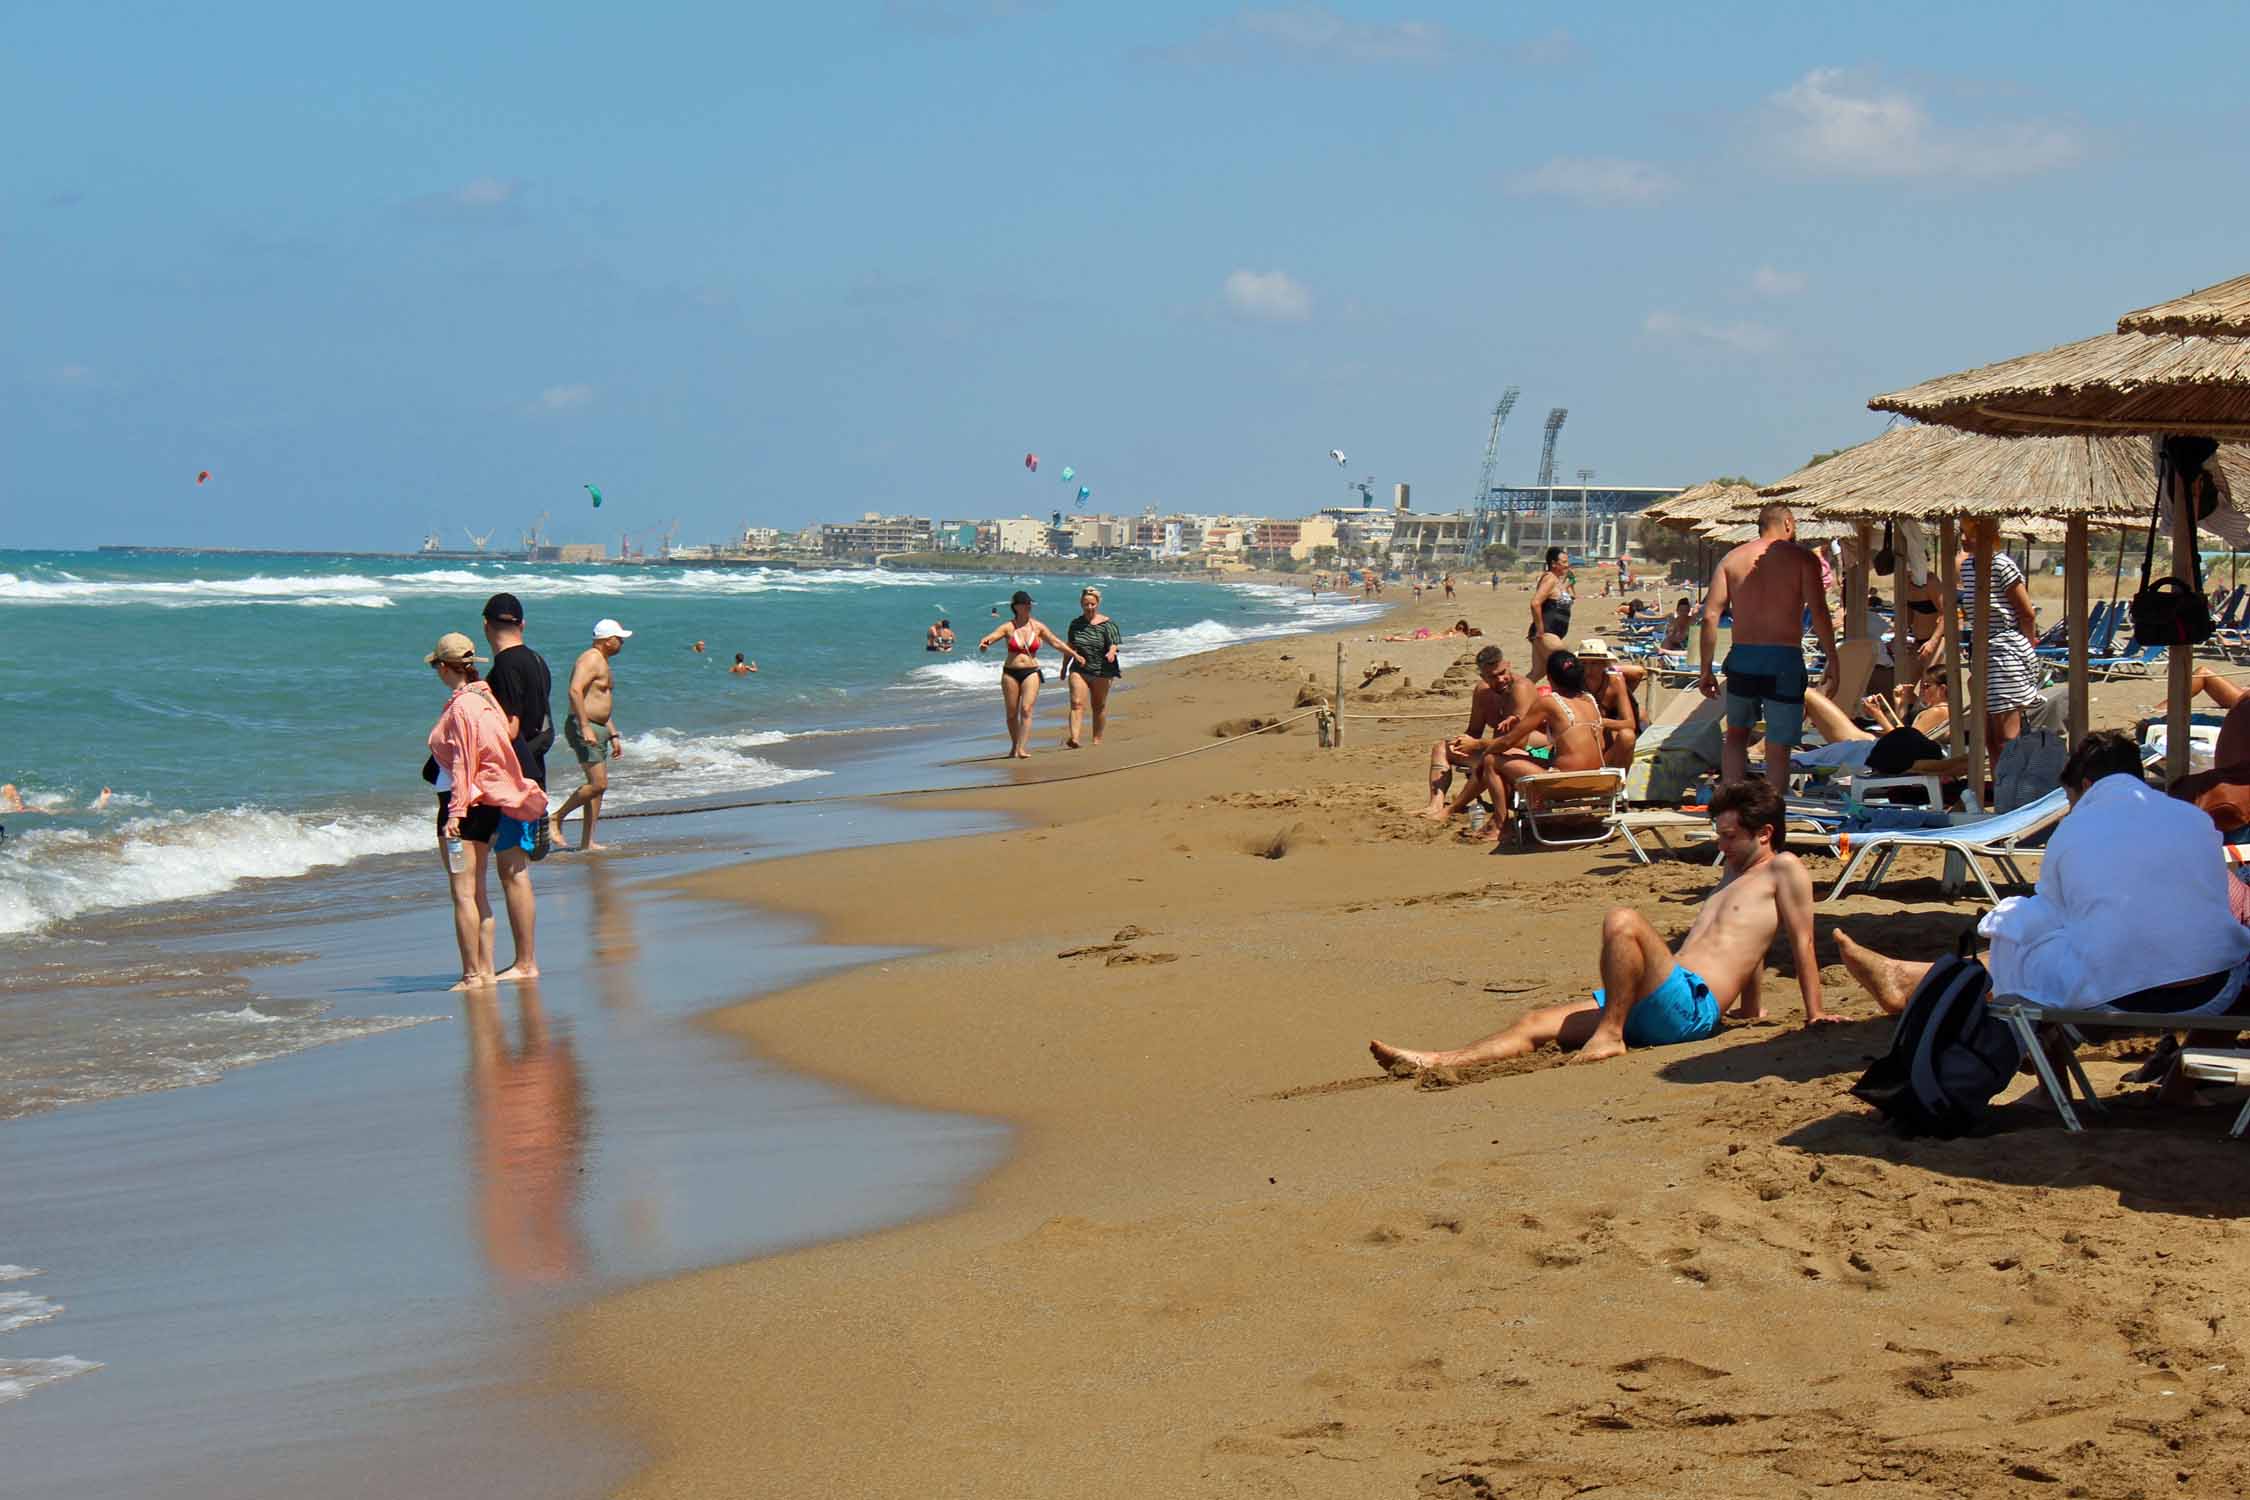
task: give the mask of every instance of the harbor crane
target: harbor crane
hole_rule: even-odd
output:
[[[483,553],[497,528],[488,529],[486,533],[479,535],[465,525],[464,530],[476,552]]]
[[[521,540],[523,549],[527,555],[535,555],[541,547],[545,545],[544,527],[550,516],[550,512],[543,510],[522,535]]]

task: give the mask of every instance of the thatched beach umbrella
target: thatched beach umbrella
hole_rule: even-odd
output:
[[[2250,439],[2250,275],[2124,315],[2114,332],[1948,376],[1873,398],[1869,406],[1956,428],[2000,436],[2194,435],[2236,441]],[[2175,778],[2186,771],[2193,649],[2170,651],[2167,772]],[[2184,574],[2196,545],[2194,505],[2174,504],[2172,570]],[[2172,499],[2183,499],[2189,481],[2182,475]]]

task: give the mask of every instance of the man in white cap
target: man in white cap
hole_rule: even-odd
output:
[[[562,823],[572,811],[583,809],[580,851],[601,849],[593,838],[608,779],[607,761],[622,756],[622,739],[613,722],[613,681],[610,662],[632,633],[614,619],[604,617],[594,626],[591,646],[581,654],[574,665],[568,687],[569,714],[564,727],[565,738],[581,766],[586,781],[553,814],[551,841],[556,849],[566,848]]]
[[[1641,725],[1637,692],[1646,675],[1646,668],[1617,661],[1602,638],[1590,637],[1582,640],[1575,655],[1586,668],[1586,691],[1601,709],[1604,738],[1604,764],[1612,767],[1631,768]]]

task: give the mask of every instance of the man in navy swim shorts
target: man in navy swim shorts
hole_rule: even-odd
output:
[[[1372,1054],[1388,1071],[1473,1067],[1527,1054],[1550,1042],[1579,1050],[1579,1062],[1614,1057],[1632,1048],[1702,1040],[1718,1032],[1722,1013],[1738,1022],[1763,1018],[1760,983],[1765,954],[1778,929],[1787,936],[1809,1026],[1843,1019],[1824,1013],[1814,947],[1812,884],[1800,859],[1781,850],[1785,813],[1781,799],[1765,781],[1722,784],[1713,802],[1714,827],[1727,872],[1674,954],[1644,916],[1629,908],[1614,908],[1604,920],[1599,968],[1602,983],[1590,999],[1531,1011],[1498,1033],[1458,1049],[1421,1052],[1372,1041]]]
[[[1836,639],[1817,556],[1795,541],[1796,523],[1789,507],[1775,502],[1759,511],[1760,537],[1734,547],[1720,563],[1707,596],[1699,635],[1702,694],[1715,698],[1722,690],[1712,668],[1720,625],[1731,610],[1730,649],[1725,661],[1726,729],[1722,749],[1722,781],[1741,781],[1747,774],[1747,750],[1762,719],[1767,747],[1765,777],[1777,792],[1787,792],[1791,750],[1800,746],[1807,679],[1802,640],[1808,618],[1827,661],[1819,686],[1833,698],[1838,678]]]

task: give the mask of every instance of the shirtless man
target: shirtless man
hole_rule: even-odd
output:
[[[1603,639],[1592,637],[1583,640],[1576,655],[1586,670],[1586,689],[1601,711],[1604,740],[1604,763],[1610,767],[1631,768],[1641,722],[1637,698],[1638,688],[1647,675],[1644,666],[1616,662]]]
[[[1808,607],[1827,663],[1819,686],[1833,697],[1838,677],[1836,638],[1817,556],[1795,542],[1794,515],[1786,504],[1770,503],[1759,512],[1760,537],[1734,547],[1718,566],[1705,602],[1700,633],[1700,690],[1706,698],[1718,697],[1721,688],[1712,668],[1720,622],[1731,606],[1733,613],[1731,645],[1726,661],[1726,726],[1722,757],[1722,780],[1732,782],[1745,778],[1753,726],[1764,719],[1767,743],[1793,749],[1801,744],[1806,670],[1801,643],[1803,618]],[[1786,791],[1790,774],[1789,756],[1767,755],[1766,776],[1777,792]]]
[[[1431,747],[1429,767],[1430,804],[1423,815],[1435,821],[1447,821],[1485,790],[1480,772],[1482,736],[1528,713],[1535,695],[1530,686],[1512,673],[1499,646],[1490,644],[1477,652],[1475,663],[1480,685],[1473,691],[1467,730],[1461,735],[1439,741]],[[1457,802],[1448,798],[1455,768],[1468,770],[1468,782]]]
[[[1713,799],[1714,828],[1727,873],[1703,907],[1675,956],[1647,920],[1632,908],[1613,908],[1603,924],[1599,971],[1602,985],[1589,1000],[1531,1011],[1500,1032],[1456,1050],[1418,1052],[1373,1040],[1369,1050],[1386,1070],[1473,1067],[1528,1054],[1549,1042],[1579,1050],[1578,1062],[1618,1056],[1631,1048],[1700,1040],[1716,1034],[1722,1010],[1734,1021],[1762,1019],[1761,981],[1764,958],[1777,929],[1787,934],[1809,1026],[1843,1020],[1824,1012],[1814,948],[1812,884],[1796,856],[1775,850],[1783,832],[1784,805],[1762,781],[1723,784]]]
[[[593,837],[608,779],[607,760],[622,756],[622,739],[613,722],[613,681],[610,662],[632,633],[611,618],[603,618],[594,628],[592,644],[575,662],[568,687],[570,713],[564,727],[565,738],[579,761],[586,781],[553,814],[549,839],[557,851],[566,848],[562,824],[571,811],[583,809],[581,851],[600,850]]]
[[[1496,812],[1480,839],[1496,843],[1505,835],[1516,780],[1538,773],[1599,769],[1604,763],[1600,708],[1586,692],[1586,669],[1571,652],[1556,649],[1547,658],[1548,693],[1535,696],[1526,712],[1500,725],[1496,733],[1476,743],[1482,747],[1483,762],[1471,781],[1490,794]],[[1528,753],[1529,740],[1543,734],[1552,750],[1550,759],[1543,764]]]

